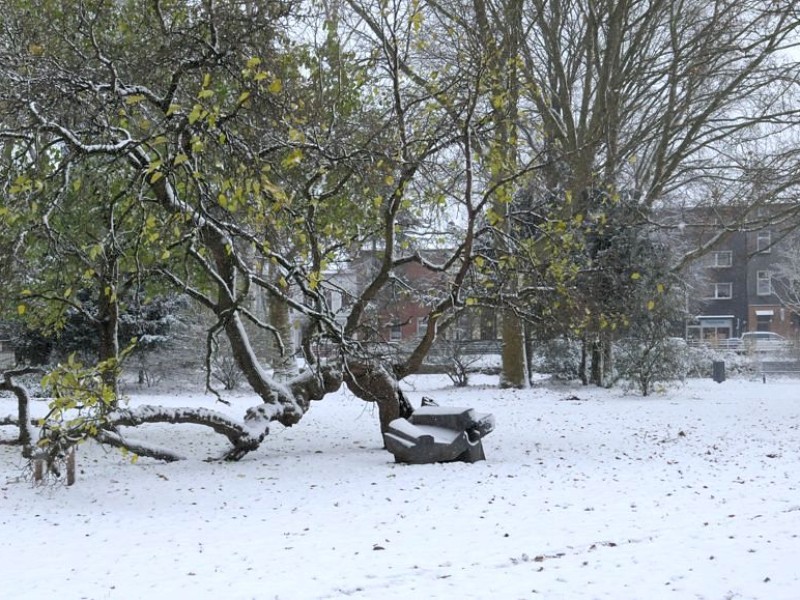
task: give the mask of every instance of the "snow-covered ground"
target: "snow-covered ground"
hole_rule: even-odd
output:
[[[24,478],[18,447],[0,446],[0,597],[4,599],[184,599],[406,599],[429,598],[564,599],[753,598],[772,600],[800,598],[800,379],[763,383],[733,379],[721,384],[700,380],[649,398],[598,389],[543,384],[528,391],[500,391],[488,377],[464,391],[450,388],[446,379],[431,376],[414,378],[407,387],[414,404],[427,394],[443,405],[470,406],[495,415],[498,428],[484,440],[487,461],[474,464],[398,465],[381,447],[376,414],[362,402],[342,392],[317,403],[300,424],[288,430],[277,426],[260,450],[237,463],[206,462],[225,448],[225,439],[193,426],[149,426],[136,434],[197,457],[170,465],[142,458],[134,464],[116,451],[86,445],[79,450],[79,479],[75,486],[34,486]],[[162,395],[157,397],[134,396],[130,402],[214,405],[210,396]],[[254,399],[238,395],[228,412],[239,415]],[[0,414],[13,413],[14,402],[0,398]],[[11,438],[14,430],[5,428],[0,438]]]

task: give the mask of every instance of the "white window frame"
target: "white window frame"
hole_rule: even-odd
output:
[[[726,251],[716,251],[712,253],[712,261],[711,268],[726,268],[731,267],[733,263],[732,258],[732,251],[728,250]],[[720,259],[725,256],[725,261]]]
[[[390,327],[389,338],[390,336],[390,341],[401,341],[403,338],[402,325],[398,324],[391,324]]]
[[[763,270],[756,272],[756,292],[758,296],[768,296],[773,294],[772,281],[772,275],[770,271]]]
[[[759,253],[771,253],[771,231],[767,230],[768,231],[761,231],[757,232],[756,245],[756,251]]]
[[[733,287],[732,283],[726,282],[721,283],[717,283],[713,284],[713,294],[709,299],[732,299],[733,295]],[[723,291],[727,286],[727,295],[724,294]]]

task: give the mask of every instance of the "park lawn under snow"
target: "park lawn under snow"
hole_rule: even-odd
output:
[[[438,377],[418,377],[405,384],[415,405],[427,394],[443,405],[475,407],[496,416],[497,429],[484,440],[487,461],[474,464],[399,465],[381,447],[376,413],[345,391],[316,404],[300,424],[288,430],[276,425],[261,449],[235,464],[203,460],[226,449],[224,438],[193,426],[146,426],[135,434],[194,457],[171,465],[143,458],[133,463],[117,451],[86,444],[79,450],[79,478],[75,486],[34,486],[24,478],[18,447],[0,446],[0,596],[4,599],[87,598],[256,599],[577,598],[641,599],[729,598],[792,599],[800,598],[800,492],[800,381],[695,381],[648,398],[600,389],[545,384],[526,391],[499,390],[488,377],[467,389],[455,390]],[[202,395],[132,396],[131,403],[203,404],[239,416],[255,399],[239,394],[227,408]],[[0,398],[0,413],[13,413],[14,401]],[[0,435],[8,440],[15,432],[7,427]]]

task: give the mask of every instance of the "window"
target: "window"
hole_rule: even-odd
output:
[[[423,317],[417,317],[417,335],[422,337],[425,333],[428,325],[428,317],[427,316]]]
[[[761,296],[765,296],[773,294],[771,280],[771,273],[768,271],[757,271],[756,277],[757,281],[757,295]]]
[[[732,298],[732,283],[717,283],[713,284],[712,291],[711,289],[712,294],[709,298],[716,299],[728,299]]]
[[[757,315],[756,320],[756,332],[769,332],[771,329],[772,315]],[[751,340],[754,342],[759,338],[756,338]]]
[[[390,334],[390,341],[397,341],[402,340],[402,329],[401,325],[391,325]]]
[[[732,251],[719,251],[711,253],[711,268],[724,268],[732,266]]]
[[[763,253],[767,253],[771,252],[771,231],[762,231],[757,233],[757,252]]]

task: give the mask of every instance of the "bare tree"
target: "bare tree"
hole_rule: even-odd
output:
[[[526,37],[521,53],[524,97],[521,101],[537,127],[526,129],[528,145],[540,149],[548,159],[540,177],[532,186],[533,203],[527,218],[533,225],[535,242],[527,251],[530,271],[551,272],[547,289],[563,288],[568,294],[580,293],[571,279],[593,268],[591,260],[574,262],[576,269],[564,268],[570,254],[592,259],[584,248],[588,230],[656,224],[664,228],[682,227],[688,221],[682,213],[698,206],[739,207],[713,214],[718,235],[676,259],[675,269],[708,250],[725,231],[765,222],[758,210],[786,198],[796,186],[798,162],[792,132],[797,126],[797,36],[800,25],[796,8],[790,3],[711,1],[570,0],[566,2],[532,0],[524,14]],[[600,305],[585,327],[594,341],[593,360],[600,365],[609,342],[608,330],[597,324],[610,321]],[[602,368],[595,368],[591,379],[602,382]],[[623,200],[635,210],[614,210]],[[624,214],[624,223],[613,220]]]

